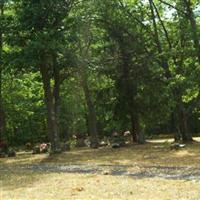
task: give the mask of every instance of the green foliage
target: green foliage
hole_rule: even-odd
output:
[[[158,1],[120,0],[88,0],[84,1],[68,0],[44,0],[33,1],[20,0],[16,1],[5,1],[4,12],[0,17],[0,21],[2,41],[0,70],[1,76],[1,83],[0,93],[6,118],[6,137],[10,144],[23,144],[27,142],[36,142],[48,140],[46,132],[47,126],[47,112],[44,99],[44,80],[41,76],[41,67],[46,68],[50,84],[50,94],[54,95],[56,82],[55,77],[55,70],[59,75],[60,92],[59,101],[59,109],[57,122],[62,140],[70,140],[73,134],[87,135],[89,128],[88,118],[89,110],[83,84],[83,77],[87,84],[97,117],[97,125],[101,138],[105,135],[109,136],[114,130],[121,132],[128,130],[135,131],[135,126],[140,125],[140,132],[151,135],[161,132],[177,132],[181,127],[184,112],[192,132],[199,132],[200,96],[199,92],[200,80],[199,41],[200,32],[199,25],[199,1],[192,1],[189,7],[181,1],[164,3]],[[187,13],[189,8],[191,12]]]
[[[42,86],[40,81],[41,79],[38,73],[32,73],[16,75],[12,73],[3,77],[4,84],[3,87],[3,95],[4,103],[6,111],[7,137],[8,141],[13,144],[23,144],[27,142],[34,142],[39,140],[46,136],[45,129],[45,121],[44,116],[45,112],[43,100],[43,91]]]

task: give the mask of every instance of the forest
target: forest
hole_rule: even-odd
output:
[[[130,131],[133,141],[141,144],[145,143],[145,138],[151,137],[161,134],[170,134],[177,141],[181,140],[185,142],[192,141],[192,136],[197,134],[200,130],[200,95],[199,91],[200,83],[200,49],[199,24],[200,2],[196,0],[179,0],[175,1],[151,0],[44,0],[29,0],[1,0],[0,7],[0,107],[0,138],[7,141],[11,145],[20,145],[45,141],[51,142],[53,151],[58,150],[60,141],[68,142],[75,135],[82,137],[89,135],[92,147],[98,147],[100,139],[105,136],[109,136],[115,131],[119,132]]]
[[[199,188],[200,184],[199,139],[200,127],[200,0],[12,0],[0,0],[0,199],[45,199],[49,200],[60,199],[100,200],[104,199],[125,200],[143,200],[148,199],[157,200],[182,199],[195,200],[200,199]]]

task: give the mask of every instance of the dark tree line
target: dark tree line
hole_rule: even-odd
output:
[[[141,144],[145,143],[145,138],[150,135],[155,135],[163,132],[173,134],[175,140],[192,141],[192,134],[199,132],[199,92],[200,54],[199,29],[200,21],[199,17],[200,7],[199,1],[179,0],[175,2],[158,0],[139,1],[117,0],[45,0],[31,1],[21,0],[17,1],[5,0],[0,2],[0,138],[6,138],[12,145],[16,139],[17,143],[30,141],[49,140],[52,145],[52,150],[56,152],[60,151],[60,142],[68,140],[75,134],[90,135],[91,147],[97,148],[100,140],[104,135],[108,136],[115,131],[131,131],[133,141]]]

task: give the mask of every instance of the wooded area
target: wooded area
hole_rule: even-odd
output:
[[[199,0],[179,0],[175,1],[151,0],[39,0],[1,0],[0,7],[0,103],[0,138],[12,146],[41,142],[51,142],[52,152],[60,151],[60,142],[69,142],[74,135],[85,137],[89,136],[91,143],[91,147],[96,148],[104,136],[110,137],[114,131],[121,132],[130,131],[134,142],[141,144],[145,143],[145,138],[161,134],[172,134],[176,141],[182,140],[186,142],[192,141],[192,136],[200,132],[199,118],[200,114],[200,43],[199,30],[200,20],[199,16],[200,4]]]
[[[52,200],[148,200],[200,200],[200,172],[200,54],[200,0],[0,0],[0,199],[15,200],[39,199]]]

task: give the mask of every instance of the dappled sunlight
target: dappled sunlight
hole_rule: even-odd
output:
[[[176,152],[172,155],[175,156],[179,157],[192,156],[196,156],[196,154],[195,153],[191,153],[187,151],[189,150],[184,150]]]
[[[24,174],[26,175],[17,174],[10,176],[10,182],[12,182],[12,188],[5,184],[3,187],[2,196],[5,199],[18,199],[22,200],[33,199],[57,199],[59,196],[59,199],[83,199],[81,200],[90,199],[95,199],[99,200],[106,199],[113,199],[113,195],[114,196],[121,199],[131,200],[138,199],[150,199],[159,200],[165,196],[166,194],[167,198],[165,199],[172,199],[176,200],[183,199],[199,199],[199,194],[194,191],[199,191],[200,183],[192,182],[187,182],[179,180],[165,180],[161,178],[155,178],[153,182],[149,178],[142,179],[138,179],[126,177],[121,178],[117,176],[91,175],[56,173],[45,174],[31,173]],[[8,180],[3,180],[4,182]]]
[[[62,0],[16,0],[0,0],[0,200],[139,200],[200,200],[200,78],[200,17],[200,1],[194,0]]]
[[[90,164],[94,163],[98,165],[102,164],[121,165],[157,165],[180,166],[196,166],[200,165],[200,161],[198,157],[200,153],[200,146],[199,142],[194,142],[193,144],[186,144],[185,148],[177,150],[170,150],[170,144],[165,139],[159,140],[150,140],[144,145],[139,145],[135,144],[125,147],[117,149],[113,149],[109,147],[104,147],[97,149],[82,148],[74,149],[71,151],[60,154],[50,156],[46,154],[33,155],[29,153],[18,154],[16,158],[4,158],[0,159],[0,163],[4,165],[16,165],[37,164],[41,163],[62,164]],[[196,141],[200,140],[199,138],[195,138]]]
[[[25,154],[21,154],[16,156],[17,157],[9,158],[1,158],[0,161],[1,164],[11,165],[13,165],[11,164],[16,165],[31,164],[40,162],[42,160],[47,158],[48,156],[48,154],[41,154],[36,156],[29,153]]]
[[[150,199],[159,200],[167,194],[168,199],[180,200],[181,198],[186,199],[199,199],[199,194],[195,192],[198,191],[200,186],[200,182],[180,180],[166,179],[159,177],[149,178],[144,176],[140,178],[128,176],[109,175],[109,171],[105,172],[93,173],[85,173],[69,171],[64,173],[56,168],[59,171],[48,171],[48,169],[54,169],[51,167],[74,165],[78,164],[84,168],[88,165],[93,167],[97,166],[110,171],[113,167],[122,166],[127,173],[134,173],[139,175],[144,173],[157,174],[161,173],[166,174],[170,173],[170,168],[179,170],[185,168],[187,172],[188,167],[200,167],[200,161],[198,156],[200,153],[200,144],[196,142],[192,144],[186,144],[185,148],[177,150],[170,150],[170,144],[164,140],[154,140],[142,145],[138,145],[134,144],[129,146],[117,149],[113,149],[109,147],[104,147],[97,149],[82,148],[74,149],[69,152],[49,156],[48,154],[33,155],[29,152],[18,153],[16,158],[4,158],[0,159],[2,165],[5,170],[0,172],[2,183],[2,194],[5,199],[18,199],[22,200],[29,199],[54,199],[59,196],[60,199],[81,199],[85,200],[85,196],[95,200],[110,199],[114,196],[120,197],[121,200],[125,196],[125,200],[142,199]],[[24,171],[17,167],[23,167],[28,165],[47,166],[47,171],[43,171],[37,170],[40,168],[34,168]],[[183,171],[175,171],[181,175]],[[153,193],[148,191],[154,191]]]
[[[147,142],[154,143],[158,143],[156,144],[163,143],[171,143],[175,140],[172,139],[168,139],[165,138],[161,139],[155,139],[147,140]]]

